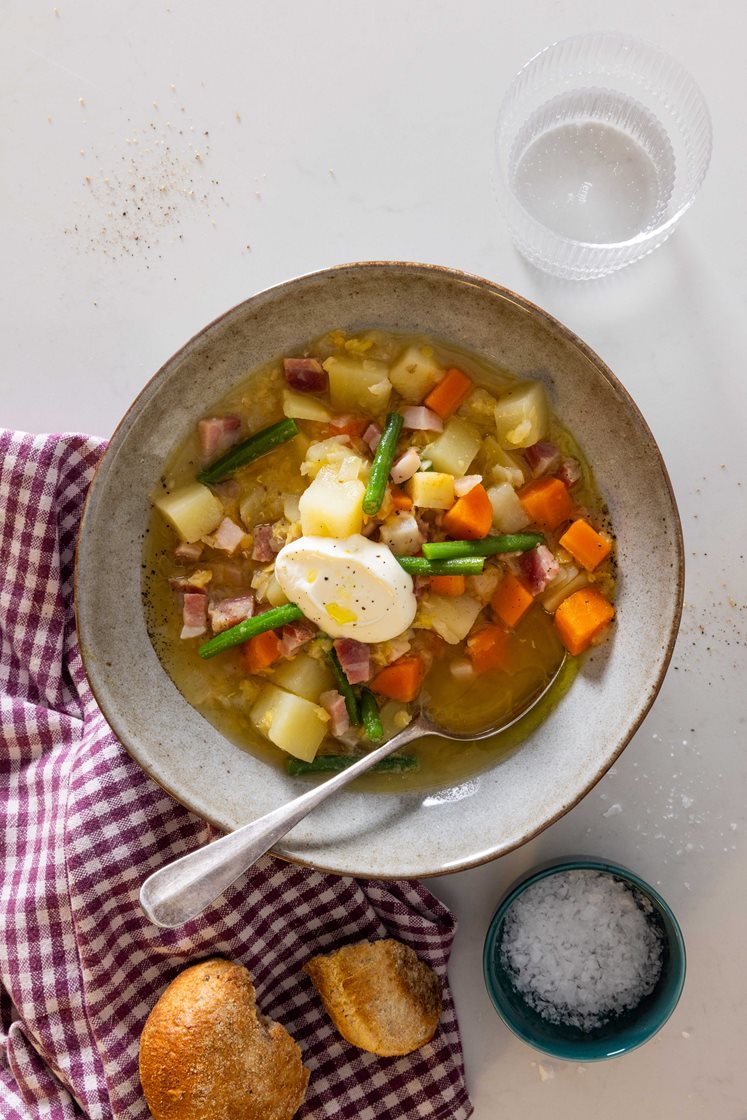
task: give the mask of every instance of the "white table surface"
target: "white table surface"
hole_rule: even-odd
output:
[[[145,380],[198,328],[250,294],[295,275],[348,260],[395,259],[442,263],[487,276],[538,302],[580,334],[619,375],[647,417],[670,469],[686,536],[687,575],[684,619],[670,671],[654,708],[614,769],[570,814],[521,851],[481,868],[430,882],[460,919],[451,968],[476,1119],[553,1116],[554,1120],[743,1120],[747,1117],[745,899],[745,556],[747,545],[745,185],[747,174],[743,119],[745,8],[734,0],[658,5],[648,0],[531,0],[519,5],[449,0],[210,0],[102,2],[87,0],[5,0],[0,9],[0,222],[3,269],[0,424],[34,431],[79,430],[108,435]],[[542,45],[572,33],[610,28],[646,35],[678,57],[701,83],[714,119],[715,153],[703,191],[673,239],[649,259],[605,281],[579,285],[535,273],[513,250],[491,190],[492,126],[502,91],[513,72]],[[585,1067],[546,1060],[513,1038],[492,1011],[481,978],[481,941],[501,893],[519,873],[540,861],[569,853],[599,854],[628,865],[661,889],[682,922],[690,962],[680,1007],[654,1041],[627,1057]]]

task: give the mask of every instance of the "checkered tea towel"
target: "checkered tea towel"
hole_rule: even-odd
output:
[[[173,932],[150,925],[137,903],[140,884],[151,871],[213,838],[209,825],[176,804],[137,767],[109,729],[87,686],[76,638],[72,600],[74,546],[83,498],[102,452],[102,442],[82,435],[32,436],[0,430],[0,675],[1,691],[0,810],[3,820],[0,884],[0,1114],[4,1120],[46,1119],[148,1120],[138,1076],[138,1040],[145,1018],[168,982],[188,963],[215,953],[233,958],[251,969],[262,1011],[283,1024],[299,1043],[312,1080],[298,1119],[415,1120],[462,1120],[470,1115],[457,1022],[445,974],[455,927],[449,911],[420,884],[350,880],[298,868],[267,857],[202,917]],[[336,1033],[301,966],[310,956],[351,941],[386,936],[402,939],[435,969],[445,985],[444,1013],[434,1041],[407,1058],[381,1059],[350,1046]]]

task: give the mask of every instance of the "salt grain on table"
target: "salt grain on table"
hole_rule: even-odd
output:
[[[587,870],[559,873],[544,878],[526,889],[510,908],[506,916],[500,950],[501,960],[520,995],[546,1020],[590,1031],[639,1003],[656,985],[662,966],[662,934],[651,919],[651,905],[643,894],[620,880],[602,872]]]

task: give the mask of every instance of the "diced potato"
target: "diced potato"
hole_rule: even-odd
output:
[[[452,416],[448,421],[443,431],[433,442],[428,445],[421,457],[430,461],[435,469],[458,478],[466,474],[480,447],[481,435],[475,426],[457,416]]]
[[[391,383],[388,378],[389,368],[386,363],[367,359],[362,360],[352,357],[331,356],[322,364],[329,376],[330,397],[333,408],[342,411],[359,411],[379,413],[385,409],[391,392]]]
[[[359,478],[341,482],[334,467],[325,466],[301,496],[299,503],[303,535],[314,535],[344,538],[361,531],[363,524],[362,503],[366,488]]]
[[[454,503],[454,475],[434,471],[420,472],[413,475],[406,484],[405,489],[416,507],[439,509],[449,509]]]
[[[434,358],[430,348],[413,345],[406,348],[393,364],[389,374],[389,379],[397,392],[409,403],[419,403],[444,375],[444,369]]]
[[[328,422],[331,418],[331,412],[322,402],[308,394],[286,389],[283,393],[283,411],[286,417],[297,419],[303,419],[321,422]]]
[[[313,760],[322,741],[326,734],[329,717],[324,709],[306,699],[288,692],[272,684],[268,684],[263,687],[250,711],[250,719],[258,731],[276,745],[293,756],[309,762]]]
[[[464,595],[457,598],[430,593],[426,593],[420,601],[416,618],[413,624],[415,628],[434,629],[448,644],[456,644],[465,638],[471,629],[481,609],[481,604],[471,597]]]
[[[487,491],[493,510],[493,524],[500,532],[507,533],[518,532],[530,524],[530,518],[527,514],[511,484],[507,482],[503,482],[496,486],[489,487]]]
[[[224,512],[223,505],[210,489],[195,481],[154,500],[154,506],[174,528],[182,540],[188,543],[192,543],[207,535],[217,528],[223,518]]]
[[[294,494],[285,494],[283,497],[283,516],[292,524],[300,521],[300,514],[299,503],[300,495]]]
[[[549,423],[549,410],[543,386],[538,381],[524,382],[500,398],[495,408],[495,420],[498,441],[503,448],[508,450],[528,447],[547,436]]]
[[[271,574],[264,592],[264,596],[273,607],[277,607],[287,604],[289,601],[274,574]]]
[[[325,662],[311,656],[303,649],[294,658],[282,662],[272,675],[272,681],[288,691],[316,703],[320,694],[334,686],[333,676]]]

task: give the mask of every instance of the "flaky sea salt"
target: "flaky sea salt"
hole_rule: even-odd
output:
[[[511,906],[505,918],[500,948],[501,963],[511,977],[515,988],[544,1019],[590,1031],[633,1007],[654,989],[662,968],[662,933],[653,921],[651,902],[639,891],[610,874],[593,870],[578,870],[553,874],[529,886]]]

